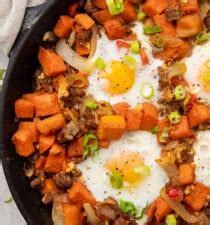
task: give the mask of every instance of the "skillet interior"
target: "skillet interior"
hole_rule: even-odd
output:
[[[24,160],[16,155],[14,147],[11,141],[12,134],[14,133],[17,128],[17,123],[14,122],[14,101],[24,93],[31,91],[33,76],[36,67],[38,63],[37,58],[38,47],[43,44],[42,41],[43,34],[47,31],[51,30],[58,19],[59,15],[67,13],[67,6],[74,0],[50,0],[41,14],[38,20],[27,33],[25,37],[16,50],[16,54],[11,57],[3,88],[3,162],[3,166],[7,181],[15,201],[28,224],[39,225],[48,225],[52,224],[51,215],[51,210],[47,207],[43,206],[38,192],[30,188],[29,182],[23,173],[23,164]]]

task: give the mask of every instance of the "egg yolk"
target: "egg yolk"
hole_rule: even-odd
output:
[[[204,64],[201,70],[199,77],[200,83],[201,83],[203,88],[206,92],[210,93],[210,60],[207,60]]]
[[[125,152],[125,153],[118,157],[114,159],[107,162],[106,166],[109,171],[113,172],[117,171],[122,175],[123,179],[123,181],[127,182],[131,184],[135,184],[140,182],[142,178],[142,176],[135,172],[135,169],[139,167],[140,166],[144,165],[144,161],[142,156],[137,153],[131,152]]]
[[[102,71],[101,77],[107,80],[108,82],[106,89],[107,92],[114,95],[117,94],[121,94],[127,92],[132,86],[135,80],[135,70],[128,65],[128,64],[114,60],[115,61],[112,61],[108,64],[103,72]]]

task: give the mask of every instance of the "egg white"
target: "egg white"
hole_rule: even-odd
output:
[[[90,158],[83,162],[78,165],[82,172],[84,181],[97,200],[102,201],[109,196],[110,196],[117,200],[124,199],[133,202],[137,207],[143,208],[157,198],[159,195],[160,190],[165,184],[168,180],[167,176],[163,170],[155,161],[156,159],[160,157],[160,153],[161,149],[156,140],[156,136],[144,131],[134,132],[126,133],[120,140],[112,141],[108,149],[100,149],[99,159],[95,162]],[[127,151],[139,153],[144,159],[145,165],[151,166],[151,176],[145,177],[142,181],[137,187],[123,188],[119,190],[112,188],[109,179],[109,172],[106,168],[106,163],[111,160],[112,160],[115,155],[119,155]],[[138,221],[138,224],[144,224],[145,220],[146,220],[145,215],[144,219]]]
[[[139,103],[146,100],[140,95],[140,87],[143,82],[149,82],[153,85],[155,92],[155,97],[151,100],[155,103],[157,102],[159,95],[158,86],[158,82],[157,67],[162,65],[162,61],[154,58],[152,55],[152,49],[149,43],[148,37],[143,33],[143,24],[138,22],[134,24],[133,30],[137,35],[138,40],[140,41],[148,56],[150,61],[149,65],[142,65],[141,59],[139,54],[133,54],[129,51],[129,55],[132,55],[135,59],[137,63],[136,74],[136,78],[134,83],[132,87],[126,92],[122,94],[114,95],[109,94],[104,90],[107,82],[105,79],[100,78],[99,74],[101,70],[95,69],[89,77],[89,86],[86,92],[92,95],[98,100],[102,100],[107,101],[112,104],[124,101],[128,102],[131,106],[135,106]],[[103,58],[106,64],[112,60],[116,60],[121,61],[123,56],[127,55],[127,50],[122,48],[120,50],[117,48],[116,41],[109,40],[104,32],[102,31],[100,36],[97,41],[97,48],[93,60],[94,61],[99,57]]]
[[[202,45],[198,45],[194,47],[193,51],[191,56],[184,59],[184,63],[185,62],[187,67],[187,71],[185,75],[185,77],[188,83],[189,83],[190,89],[191,92],[197,95],[197,96],[202,102],[209,103],[210,101],[210,94],[207,92],[205,90],[202,86],[199,80],[199,76],[201,72],[203,64],[209,59],[210,59],[210,43],[208,42]]]

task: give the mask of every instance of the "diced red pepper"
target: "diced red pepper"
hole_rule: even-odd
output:
[[[140,50],[140,54],[141,60],[143,65],[145,65],[149,64],[149,59],[147,55],[145,50],[142,48]]]
[[[185,111],[188,112],[192,109],[193,105],[197,103],[197,99],[196,95],[192,94],[191,93],[190,98],[185,107]]]
[[[130,49],[130,44],[124,41],[118,40],[117,39],[116,44],[119,49],[122,48]]]
[[[176,200],[180,200],[183,196],[183,192],[182,191],[179,187],[173,186],[172,186],[168,188],[167,193],[170,199]]]

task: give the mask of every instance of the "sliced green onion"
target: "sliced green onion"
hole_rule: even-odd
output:
[[[210,40],[210,33],[206,33],[206,31],[199,33],[196,37],[195,43],[198,44],[202,44]]]
[[[83,157],[91,156],[93,158],[96,156],[97,152],[99,149],[98,145],[98,141],[97,137],[93,134],[88,133],[90,134],[85,134],[85,136],[83,138]]]
[[[182,100],[184,99],[186,95],[186,91],[184,87],[182,85],[178,85],[178,87],[177,85],[174,92],[175,98],[177,101]]]
[[[124,55],[126,56],[122,56],[124,57],[122,58],[124,62],[129,63],[129,65],[132,65],[130,66],[135,67],[137,63],[134,57],[129,55]]]
[[[93,110],[97,108],[97,103],[95,101],[91,100],[90,100],[88,101],[87,101],[85,105],[86,107],[87,108],[91,110]]]
[[[187,67],[185,63],[177,63],[173,65],[170,69],[168,74],[168,78],[171,79],[176,76],[180,76],[184,75],[185,72],[186,74],[187,68]]]
[[[162,133],[159,139],[159,140],[161,143],[165,143],[167,139],[169,136],[169,134],[170,128],[165,128]]]
[[[96,67],[99,69],[103,70],[104,69],[106,65],[103,59],[104,58],[98,57],[95,62]]]
[[[151,167],[149,166],[141,165],[143,166],[136,167],[134,170],[135,173],[141,176],[150,176],[151,174]]]
[[[145,12],[141,11],[143,12],[139,12],[137,16],[137,20],[139,21],[143,21],[146,17],[147,16]]]
[[[131,44],[131,48],[130,48],[132,53],[139,54],[140,49],[140,45],[138,41],[132,41]]]
[[[124,4],[123,0],[114,0],[116,1],[112,0],[106,0],[106,3],[109,11],[111,15],[117,15],[123,12],[124,10]]]
[[[173,214],[169,214],[168,216],[167,214],[165,221],[166,225],[177,225],[177,221],[175,216]]]
[[[143,82],[140,88],[140,92],[142,97],[146,99],[150,99],[153,98],[155,93],[154,88],[152,84],[148,82],[144,82],[144,84]]]
[[[110,182],[113,188],[118,189],[122,188],[123,186],[123,180],[122,176],[118,171],[114,171],[111,175],[110,173],[110,178],[109,176]]]
[[[149,26],[144,26],[144,33],[147,34],[151,34],[158,33],[162,31],[161,27],[157,25],[151,26],[147,25]]]
[[[159,37],[158,37],[154,43],[155,46],[159,48],[163,48],[164,47],[166,43],[164,39],[165,38]]]
[[[3,80],[3,76],[5,72],[5,69],[1,68],[0,69],[0,80]]]
[[[175,112],[171,112],[168,116],[169,119],[172,124],[176,124],[180,122],[181,118],[181,116],[179,112],[177,111],[173,111]]]
[[[157,126],[155,126],[149,131],[153,134],[157,134],[159,131],[159,127]]]
[[[144,216],[141,215],[144,214],[145,208],[140,211],[132,202],[123,200],[124,199],[120,199],[119,205],[120,209],[123,213],[127,214],[135,218],[136,219],[140,219]]]

